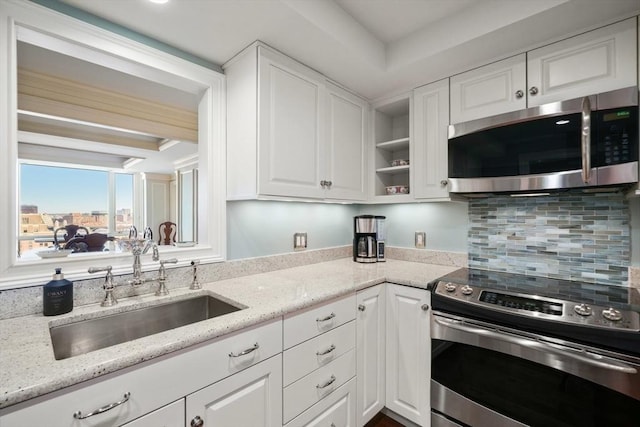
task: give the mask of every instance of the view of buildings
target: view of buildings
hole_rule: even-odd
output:
[[[37,205],[22,205],[20,215],[19,254],[35,249],[46,248],[52,246],[54,242],[54,234],[57,229],[72,224],[87,228],[91,232],[95,232],[108,234],[108,212],[96,211],[85,213],[39,213]],[[121,209],[116,212],[116,229],[113,235],[126,234],[133,223],[133,217],[131,209]],[[64,231],[58,231],[58,238],[64,236]]]

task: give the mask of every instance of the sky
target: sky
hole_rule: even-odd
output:
[[[21,164],[19,205],[38,205],[38,213],[51,213],[51,214],[76,212],[81,213],[88,213],[92,211],[108,211],[108,172],[104,171],[65,168],[37,165]],[[132,208],[132,175],[116,174],[116,209]]]

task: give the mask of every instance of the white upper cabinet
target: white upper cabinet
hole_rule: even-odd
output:
[[[311,199],[363,200],[365,196],[365,147],[368,105],[365,101],[327,81],[325,77],[300,63],[258,43],[244,51],[224,66],[227,79],[227,194],[228,200],[253,199],[260,197],[293,197]]]
[[[325,197],[334,199],[361,200],[366,199],[366,155],[368,104],[360,98],[327,81],[326,86],[327,109],[326,114],[326,155],[327,159],[325,179],[327,191]]]
[[[534,50],[527,52],[528,105],[533,106],[636,85],[636,19],[633,18]]]
[[[526,97],[524,96],[526,88],[526,54],[522,54],[451,77],[451,123],[458,123],[507,112],[526,108]]]
[[[258,119],[258,168],[259,174],[258,179],[259,193],[269,195],[322,198],[323,189],[320,184],[324,173],[323,142],[324,104],[324,77],[295,61],[260,47],[258,65],[259,70]]]
[[[446,79],[415,89],[413,95],[413,124],[414,128],[413,137],[414,184],[413,194],[416,199],[448,199],[447,185],[448,169],[448,159],[447,155],[448,139],[447,131],[449,122],[449,80]]]
[[[451,77],[451,123],[458,123],[534,106],[637,85],[636,18],[627,20],[573,37],[494,63]]]

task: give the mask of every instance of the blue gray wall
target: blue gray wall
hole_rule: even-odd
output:
[[[314,203],[262,201],[236,201],[227,203],[227,259],[236,259],[291,252],[293,248],[293,232],[304,232],[308,233],[308,249],[314,249],[351,244],[353,235],[353,216],[361,214],[383,215],[387,217],[387,244],[391,246],[414,247],[414,231],[425,231],[427,238],[427,249],[457,252],[467,252],[467,205],[463,203],[439,203],[384,205],[353,205]]]

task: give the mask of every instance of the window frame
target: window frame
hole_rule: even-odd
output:
[[[161,247],[161,257],[176,257],[179,261],[174,267],[189,265],[190,261],[196,259],[203,263],[224,261],[226,257],[226,172],[225,133],[225,78],[223,74],[190,62],[34,3],[15,0],[0,0],[0,69],[0,141],[0,201],[0,228],[10,234],[10,238],[0,239],[0,290],[31,286],[49,281],[53,267],[61,266],[67,278],[74,280],[97,277],[86,272],[90,266],[112,265],[114,274],[131,274],[132,258],[130,254],[93,254],[74,259],[69,258],[49,260],[25,261],[17,259],[17,239],[20,223],[18,199],[17,58],[16,52],[18,39],[29,42],[35,40],[42,46],[120,70],[143,78],[198,94],[200,101],[198,111],[198,157],[199,161],[198,190],[198,245],[192,248]],[[155,270],[158,264],[143,256],[143,270]]]

